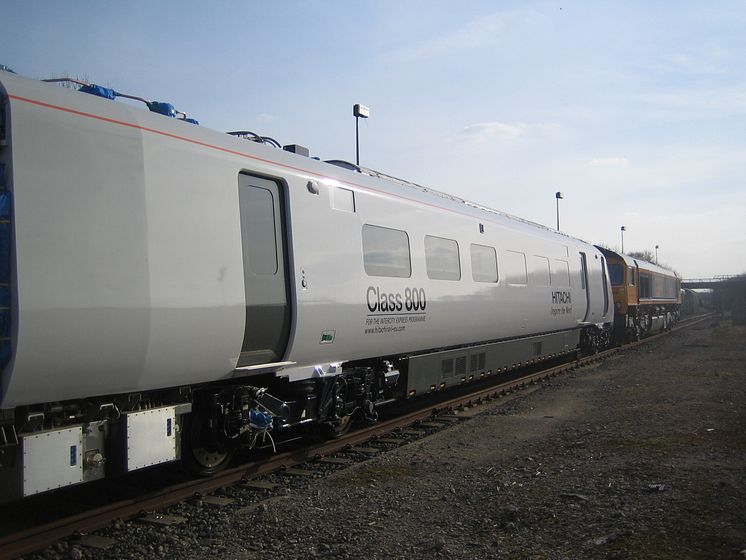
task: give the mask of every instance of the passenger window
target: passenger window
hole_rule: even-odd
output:
[[[512,285],[527,285],[527,274],[525,254],[521,252],[511,251],[510,250],[505,252],[505,261],[504,265],[507,270],[507,282]]]
[[[549,259],[542,256],[534,255],[532,258],[532,283],[537,286],[547,287],[551,285],[550,274]]]
[[[479,282],[496,283],[498,280],[497,257],[495,248],[476,244],[471,244],[471,253],[472,275],[474,281]]]
[[[552,272],[552,285],[560,287],[570,287],[570,279],[569,264],[567,261],[554,259],[553,263]]]
[[[640,276],[639,297],[642,298],[650,298],[652,291],[652,279],[650,274],[640,272],[639,278]]]
[[[362,230],[362,240],[365,272],[370,276],[398,277],[407,278],[411,276],[411,265],[409,241],[407,233],[400,230],[365,224]]]
[[[458,243],[454,240],[431,236],[425,236],[425,256],[427,274],[430,279],[445,280],[460,280],[461,276],[459,252]]]

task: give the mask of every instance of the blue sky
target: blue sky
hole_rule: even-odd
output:
[[[561,205],[562,230],[588,241],[620,247],[620,225],[626,225],[625,250],[659,249],[660,259],[686,277],[746,273],[746,1],[644,2],[319,1],[256,2],[252,1],[108,2],[5,0],[0,21],[0,62],[29,77],[76,76],[146,98],[171,102],[206,126],[220,130],[248,129],[277,138],[283,144],[300,143],[323,159],[354,159],[354,121],[350,107],[358,101],[371,107],[371,118],[361,122],[361,164],[548,225],[555,225],[555,190],[565,192]]]

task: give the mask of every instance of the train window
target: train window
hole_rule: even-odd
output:
[[[472,276],[475,282],[497,283],[498,279],[497,259],[495,248],[476,244],[471,244],[471,254]]]
[[[431,236],[425,236],[425,255],[427,275],[430,279],[445,280],[460,280],[461,276],[459,250],[458,243],[454,240]]]
[[[650,298],[652,294],[652,279],[650,274],[646,273],[640,272],[639,277],[639,298]]]
[[[559,260],[555,259],[553,262],[552,271],[552,285],[560,287],[570,287],[570,280],[569,263],[564,260]]]
[[[507,282],[512,285],[528,285],[525,253],[507,250],[505,254],[505,258],[504,267],[507,271]]]
[[[277,246],[275,216],[275,205],[272,192],[265,188],[251,186],[251,187],[239,189],[240,207],[246,209],[248,219],[242,221],[242,236],[245,247],[249,247],[248,254],[248,268],[253,274],[274,275],[278,272]]]
[[[659,275],[653,275],[653,297],[657,299],[663,297],[664,289],[664,278]]]
[[[619,263],[609,263],[608,265],[609,277],[612,285],[615,286],[624,285],[624,271],[623,266]]]
[[[634,286],[635,284],[635,270],[633,267],[629,267],[628,270],[628,282],[630,286]]]
[[[365,272],[370,276],[400,277],[407,278],[411,276],[411,265],[409,239],[405,231],[365,224],[362,229],[362,240]]]
[[[532,284],[538,286],[547,287],[551,285],[550,270],[549,259],[542,256],[535,255],[531,258],[532,264],[531,276]]]

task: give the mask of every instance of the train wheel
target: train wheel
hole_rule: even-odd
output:
[[[323,425],[322,429],[324,436],[330,439],[337,439],[347,434],[351,429],[353,422],[353,414],[348,414],[341,417],[339,421],[336,425],[329,423]]]
[[[591,341],[590,354],[594,355],[599,353],[600,351],[600,342],[597,336],[594,336]]]
[[[228,440],[216,444],[208,432],[208,427],[205,418],[198,414],[192,413],[187,416],[182,433],[182,462],[188,472],[201,476],[210,476],[224,469],[230,462],[235,451],[235,446],[232,441]]]
[[[350,411],[347,405],[347,394],[348,386],[346,381],[341,378],[337,378],[334,383],[331,410],[326,422],[321,425],[321,431],[325,437],[333,439],[341,437],[349,432],[353,422],[353,418],[355,410]]]

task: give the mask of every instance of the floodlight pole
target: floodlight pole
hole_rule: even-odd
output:
[[[655,251],[656,265],[658,265],[658,253],[659,245],[656,244],[655,247]]]
[[[560,231],[560,223],[559,204],[559,200],[564,198],[563,197],[563,193],[559,191],[555,193],[556,201],[556,211],[557,227],[557,231]]]
[[[369,118],[370,111],[368,107],[360,104],[355,104],[353,107],[353,114],[355,117],[356,121],[356,164],[359,168],[360,163],[359,154],[359,118]]]
[[[621,227],[621,252],[624,253],[624,233],[626,230],[626,228],[623,224]]]

